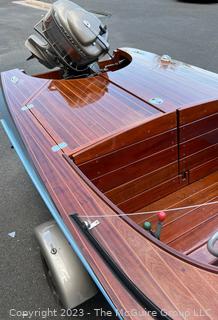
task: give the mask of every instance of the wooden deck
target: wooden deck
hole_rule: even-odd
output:
[[[218,260],[207,251],[206,245],[209,238],[216,232],[218,223],[218,215],[217,204],[183,210],[169,211],[167,215],[161,235],[161,240],[177,250],[182,252],[187,255],[205,263],[216,264]],[[218,200],[218,173],[217,171],[209,175],[155,202],[150,205],[140,209],[139,211],[149,211],[163,209],[175,208],[195,205],[210,202],[214,202]],[[154,225],[157,223],[157,216],[153,214],[148,215],[137,216],[133,219],[138,223],[142,225],[145,220],[151,221]]]
[[[178,137],[174,134],[177,123],[174,113],[178,106],[175,97],[165,102],[173,113],[167,113],[165,106],[157,108],[148,103],[147,95],[139,96],[139,91],[149,87],[147,75],[151,75],[149,64],[156,56],[144,54],[146,70],[146,63],[148,67],[146,75],[140,83],[134,72],[130,72],[123,78],[122,70],[102,76],[94,81],[89,80],[53,81],[29,77],[16,70],[2,73],[1,78],[7,104],[16,125],[25,144],[34,165],[63,219],[84,255],[118,310],[136,310],[140,313],[143,309],[108,267],[86,238],[72,222],[70,215],[75,212],[82,216],[99,216],[100,224],[92,230],[93,234],[119,266],[141,291],[162,310],[169,314],[173,314],[173,319],[184,319],[184,313],[189,315],[186,319],[216,319],[218,307],[218,270],[216,266],[203,265],[155,239],[126,217],[117,217],[122,211],[108,201],[80,171],[78,167],[87,161],[92,161],[94,147],[99,157],[103,157],[108,150],[112,153],[125,146],[122,141],[126,130],[130,133],[125,143],[139,143],[142,152],[144,152],[141,134],[145,133],[144,141],[149,139],[152,148],[157,148],[157,153],[162,152],[159,148],[160,141],[164,153],[160,160],[164,162],[166,149],[173,154],[169,162],[162,167],[170,166],[172,171],[182,176],[184,168],[180,174],[177,157],[178,153]],[[175,74],[182,79],[178,83],[178,93],[185,92],[180,104],[188,102],[189,89],[181,90],[185,72],[193,71],[192,83],[205,89],[205,95],[201,90],[195,93],[191,102],[205,103],[203,111],[218,107],[217,103],[209,100],[218,99],[217,89],[218,76],[182,65],[176,65],[175,70],[163,69],[157,71],[169,76]],[[197,168],[202,165],[200,159],[196,168],[192,166],[193,160],[183,162],[185,169],[187,165],[194,170],[193,178],[199,179],[202,171]],[[149,92],[152,97],[161,95],[162,86],[154,85]],[[64,141],[68,145],[55,152],[51,148]],[[127,84],[131,82],[137,89],[130,94]],[[67,163],[66,158],[77,159],[79,165]],[[121,165],[128,165],[127,156],[120,157]],[[115,79],[121,71],[123,84]],[[11,77],[15,75],[19,78],[17,83],[11,82]],[[33,104],[32,108],[25,110],[21,109],[28,104]],[[167,81],[163,83],[166,96],[168,86]],[[130,315],[128,319],[141,319],[141,317]],[[204,162],[204,174],[210,170]],[[150,119],[161,126],[151,125]],[[172,143],[170,147],[167,143],[169,136]],[[144,318],[152,319],[148,313]],[[206,184],[212,188],[213,183]],[[184,159],[190,159],[188,154]],[[214,174],[212,180],[218,177]],[[111,159],[111,166],[115,165]],[[132,175],[136,174],[132,168]],[[211,146],[214,153],[213,142]],[[211,161],[215,160],[211,155]],[[104,170],[103,164],[100,170]],[[154,136],[159,137],[156,141]],[[140,60],[144,59],[142,54]],[[121,88],[125,84],[125,89]],[[141,163],[143,169],[144,162]]]
[[[110,73],[107,75],[110,81],[130,92],[144,101],[148,101],[153,98],[158,97],[163,99],[163,103],[157,107],[164,112],[171,112],[179,108],[190,105],[200,104],[205,101],[217,99],[217,94],[218,78],[217,74],[180,62],[174,60],[169,64],[162,63],[160,56],[155,54],[136,49],[135,50],[127,48],[123,51],[127,51],[133,58],[131,63],[127,67],[122,69],[117,72]]]

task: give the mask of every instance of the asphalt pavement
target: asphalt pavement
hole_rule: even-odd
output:
[[[40,311],[53,310],[59,308],[52,296],[46,282],[39,255],[39,249],[33,234],[34,227],[50,219],[49,213],[22,166],[14,150],[10,148],[10,144],[2,128],[0,126],[0,235],[1,239],[0,246],[0,293],[0,320],[15,319],[22,319],[21,311],[38,311],[31,319],[43,319],[45,314]],[[88,9],[112,14],[107,21],[109,29],[111,48],[122,47],[134,47],[161,54],[169,54],[172,58],[196,65],[218,73],[218,39],[217,35],[218,19],[218,3],[205,1],[149,0],[91,0],[74,1]],[[24,69],[29,74],[46,70],[36,62],[29,62],[25,61],[29,54],[24,47],[24,42],[28,35],[32,33],[33,26],[41,17],[44,11],[18,5],[6,0],[0,0],[0,71],[16,68]],[[92,310],[92,306],[108,308],[100,294],[92,303],[86,304],[85,308]],[[51,316],[46,319],[61,319],[60,313],[59,316]],[[15,232],[15,237],[8,236],[10,232]],[[14,310],[10,315],[10,309]],[[91,319],[94,317],[85,317]]]

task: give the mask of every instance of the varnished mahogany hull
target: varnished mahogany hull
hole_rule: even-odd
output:
[[[183,188],[187,188],[201,178],[206,179],[194,186],[201,193],[205,185],[213,196],[206,201],[217,198],[215,186],[217,165],[217,123],[218,75],[176,62],[171,65],[163,65],[158,56],[137,50],[126,49],[123,54],[131,57],[131,62],[125,68],[89,79],[69,80],[49,80],[49,74],[42,77],[30,77],[18,70],[9,71],[1,74],[3,91],[7,106],[1,116],[6,130],[13,127],[25,153],[30,160],[30,165],[39,178],[60,218],[59,223],[70,231],[70,235],[66,232],[66,236],[72,237],[84,262],[94,272],[93,276],[116,309],[129,311],[135,309],[140,313],[142,306],[128,291],[84,235],[72,221],[71,214],[77,212],[79,216],[99,217],[100,225],[91,232],[117,264],[141,292],[157,306],[175,319],[183,319],[182,313],[188,314],[188,319],[202,319],[202,316],[193,314],[197,310],[203,314],[203,319],[216,319],[218,307],[217,267],[204,263],[205,247],[188,256],[184,256],[185,249],[175,245],[176,250],[155,239],[146,232],[131,219],[123,215],[118,217],[123,211],[130,212],[157,205],[155,201]],[[160,97],[164,102],[160,105],[153,105],[150,98]],[[216,205],[210,217],[212,226],[215,218]],[[165,198],[175,206],[176,194],[173,199]],[[147,313],[144,317],[150,319],[151,315]],[[141,318],[130,314],[130,318]],[[11,81],[17,76],[18,82]]]

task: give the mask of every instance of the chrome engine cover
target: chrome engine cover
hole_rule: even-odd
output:
[[[48,68],[61,67],[76,70],[84,70],[91,64],[98,61],[98,59],[109,51],[108,34],[107,28],[98,17],[94,14],[85,10],[78,5],[68,0],[59,0],[53,4],[47,14],[45,15],[37,26],[40,24],[41,28],[40,30],[35,26],[35,30],[42,36],[42,40],[35,35],[30,36],[25,43],[26,46],[38,60]]]

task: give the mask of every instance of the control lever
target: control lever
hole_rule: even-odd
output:
[[[152,225],[149,221],[145,221],[143,225],[143,228],[151,233],[155,238],[160,239],[161,232],[163,224],[164,221],[166,217],[166,213],[163,211],[159,211],[157,215],[158,219],[157,227],[155,232],[153,231],[152,230]]]

